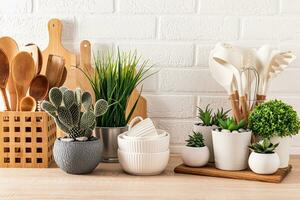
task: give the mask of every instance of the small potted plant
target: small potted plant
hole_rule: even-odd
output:
[[[293,107],[279,100],[271,100],[266,102],[255,107],[253,111],[250,113],[249,120],[249,127],[257,137],[262,138],[268,138],[273,143],[281,143],[275,151],[279,155],[280,161],[280,168],[288,167],[289,162],[290,146],[292,136],[298,134],[300,127],[300,121],[296,111],[293,108]]]
[[[67,135],[63,138],[57,138],[54,144],[53,155],[58,166],[65,172],[73,174],[83,174],[92,172],[97,166],[101,160],[100,156],[102,152],[103,146],[99,141],[100,140],[92,135],[96,125],[96,118],[106,113],[108,106],[108,102],[102,99],[97,101],[94,107],[92,105],[92,98],[89,92],[82,92],[79,88],[74,91],[68,89],[64,87],[58,88],[55,87],[50,90],[49,95],[49,101],[43,101],[42,107],[47,113],[53,117],[57,126]],[[81,111],[83,106],[83,111]]]
[[[256,143],[251,144],[249,147],[252,151],[249,158],[248,162],[250,169],[254,172],[258,174],[271,174],[275,173],[278,169],[280,164],[280,162],[278,154],[274,152],[274,151],[279,144],[279,143],[275,144],[275,145],[271,143],[269,139],[264,139]]]
[[[227,115],[230,110],[224,111],[223,108],[219,109],[218,109],[216,113],[213,113],[211,108],[209,106],[211,105],[207,105],[204,111],[202,108],[198,107],[198,117],[200,121],[199,123],[194,124],[193,129],[194,132],[201,132],[203,135],[205,144],[208,148],[210,152],[210,155],[209,162],[214,162],[214,157],[212,139],[212,130],[218,127],[219,125],[218,119],[226,120],[228,117]]]
[[[193,135],[189,135],[189,139],[185,141],[187,142],[186,146],[184,146],[182,153],[182,158],[185,165],[193,167],[199,167],[203,166],[207,164],[209,159],[209,153],[210,153],[207,146],[205,146],[204,141],[203,135],[201,133],[197,132],[193,132]]]
[[[246,130],[246,121],[242,120],[237,124],[233,118],[229,118],[226,120],[219,119],[220,128],[214,129],[212,133],[213,146],[214,150],[215,164],[216,168],[224,170],[242,170],[248,167],[247,163],[249,154],[249,150],[248,146],[250,145],[251,139],[251,130]]]
[[[102,162],[118,162],[118,146],[117,139],[119,135],[127,130],[127,126],[135,110],[139,98],[136,99],[133,107],[128,109],[127,108],[129,98],[136,87],[145,79],[153,74],[148,71],[152,68],[148,66],[148,61],[142,61],[136,52],[120,52],[118,48],[117,55],[111,52],[104,54],[98,53],[94,58],[94,64],[95,68],[94,73],[88,73],[82,70],[82,71],[86,76],[92,86],[96,100],[105,99],[111,106],[108,108],[108,112],[97,119],[95,132],[97,137],[101,139],[104,145],[102,157]]]

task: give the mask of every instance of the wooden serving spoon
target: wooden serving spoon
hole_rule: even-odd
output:
[[[7,85],[10,96],[10,102],[11,110],[15,111],[17,106],[17,95],[12,75],[12,61],[14,57],[19,51],[19,49],[17,43],[12,38],[8,37],[1,37],[0,40],[0,49],[2,49],[4,51],[8,58],[10,66],[10,72],[8,81]]]
[[[29,95],[34,98],[37,103],[37,108],[39,112],[40,110],[40,102],[46,98],[48,94],[49,87],[49,83],[47,77],[43,75],[36,75],[32,81],[31,80],[29,91]]]
[[[38,46],[32,43],[29,43],[28,45],[27,43],[23,49],[25,51],[31,54],[34,60],[36,69],[36,74],[40,74],[42,68],[43,62],[42,58],[42,54]]]
[[[62,78],[64,72],[65,62],[64,58],[54,55],[49,55],[48,57],[48,61],[45,75],[48,79],[49,84],[49,88],[55,87],[55,86],[59,84]]]
[[[27,111],[34,112],[36,109],[36,102],[34,98],[30,96],[26,96],[22,98],[20,102],[20,111]]]
[[[27,91],[29,87],[31,80],[34,78],[35,74],[35,68],[34,61],[30,54],[26,52],[19,52],[14,58],[12,62],[12,74],[15,85],[15,86],[17,93],[18,104],[17,105],[18,110],[20,110],[20,102],[23,97],[26,96]]]
[[[5,110],[9,111],[11,110],[10,107],[6,92],[6,87],[8,80],[10,72],[9,65],[9,61],[5,53],[0,49],[0,86],[1,92],[5,105]]]

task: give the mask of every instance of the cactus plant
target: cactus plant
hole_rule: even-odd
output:
[[[43,101],[42,108],[53,117],[58,127],[69,137],[75,139],[79,137],[84,137],[91,138],[92,132],[96,125],[96,118],[106,113],[109,106],[106,100],[101,99],[97,101],[93,109],[91,94],[87,92],[82,92],[80,88],[78,88],[74,91],[68,89],[64,87],[59,88],[55,87],[50,90],[49,95],[49,101]],[[81,107],[83,106],[83,112]]]

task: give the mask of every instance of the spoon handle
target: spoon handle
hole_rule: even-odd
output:
[[[11,110],[7,96],[5,88],[1,88],[1,92],[5,105],[6,108],[4,109],[7,111],[11,111]]]

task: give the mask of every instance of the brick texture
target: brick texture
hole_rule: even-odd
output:
[[[300,57],[300,0],[294,0],[8,0],[0,0],[0,36],[9,35],[16,39],[20,45],[32,42],[37,43],[43,49],[48,41],[47,21],[53,17],[63,19],[63,44],[72,50],[78,52],[80,40],[87,39],[92,42],[94,53],[98,50],[106,51],[111,48],[115,50],[118,46],[122,50],[137,50],[143,59],[150,59],[149,63],[155,67],[150,72],[156,72],[153,76],[143,82],[143,95],[147,98],[149,116],[154,119],[156,126],[171,132],[171,148],[173,152],[179,152],[187,137],[191,132],[193,123],[198,120],[196,106],[203,107],[210,103],[214,108],[224,107],[226,109],[230,107],[227,94],[221,86],[212,78],[208,69],[208,56],[210,51],[218,41],[226,41],[256,48],[264,44],[269,44],[284,50],[290,50]],[[300,59],[273,80],[269,90],[268,97],[282,99],[292,105],[300,113]],[[292,152],[300,153],[300,135],[294,138]]]

